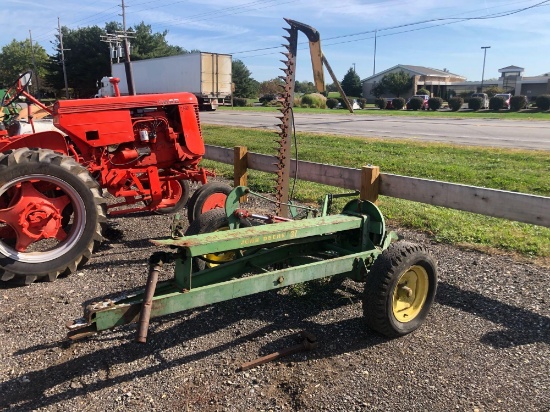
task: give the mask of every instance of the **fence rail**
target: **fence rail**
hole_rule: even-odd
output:
[[[550,227],[550,197],[539,196],[432,180],[382,173],[377,176],[376,182],[365,182],[364,168],[359,169],[302,161],[297,161],[298,179],[348,189],[363,191],[366,184],[377,184],[377,194],[465,211],[537,225]],[[238,155],[246,165],[238,167],[242,176],[242,170],[249,169],[272,173],[276,172],[276,157],[244,151],[242,147],[233,149],[207,145],[204,158],[228,164],[235,164]],[[295,177],[296,161],[291,160],[291,177]]]

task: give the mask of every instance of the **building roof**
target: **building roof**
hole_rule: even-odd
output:
[[[515,72],[519,71],[522,72],[524,71],[524,68],[512,65],[510,66],[509,66],[499,69],[499,73],[508,72],[512,71]]]
[[[466,79],[465,77],[458,75],[442,70],[425,67],[421,66],[399,64],[367,78],[361,80],[362,83],[371,79],[400,68],[418,75],[426,76],[443,77],[457,77]]]

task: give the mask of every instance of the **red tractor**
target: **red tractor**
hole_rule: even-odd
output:
[[[198,166],[205,151],[201,130],[196,97],[188,92],[131,96],[120,96],[117,85],[118,79],[113,79],[116,97],[56,101],[51,110],[27,92],[31,71],[19,77],[12,87],[8,89],[1,102],[2,107],[8,107],[23,94],[29,105],[29,121],[34,133],[22,134],[16,116],[6,116],[0,126],[0,278],[7,281],[15,277],[23,278],[27,284],[39,279],[53,281],[60,275],[69,275],[87,261],[102,240],[102,228],[108,215],[118,215],[146,211],[169,213],[178,211],[186,205],[190,192],[189,181],[203,183],[189,201],[188,216],[191,221],[206,210],[222,206],[231,187],[217,183],[207,183],[207,176],[213,174]],[[56,130],[35,132],[31,111],[32,103],[52,115]],[[102,191],[107,190],[116,200],[108,203]]]

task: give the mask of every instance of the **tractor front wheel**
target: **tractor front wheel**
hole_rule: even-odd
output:
[[[188,180],[171,180],[163,183],[162,190],[163,188],[163,198],[155,212],[159,214],[170,214],[178,212],[185,207],[189,198],[190,189]]]
[[[190,224],[202,214],[209,210],[219,208],[224,208],[227,197],[232,190],[232,189],[229,185],[218,182],[209,182],[198,188],[191,197],[188,204],[188,219]]]
[[[71,158],[47,149],[35,149],[21,148],[0,154],[0,279],[22,278],[27,285],[38,279],[53,281],[60,275],[68,275],[74,272],[78,266],[85,263],[102,240],[102,223],[106,221],[105,202],[98,184],[84,167]]]
[[[435,296],[437,285],[437,269],[435,261],[423,246],[407,242],[398,242],[389,246],[376,260],[366,278],[363,308],[366,324],[372,329],[388,337],[392,338],[405,335],[417,329],[423,322],[427,316]]]

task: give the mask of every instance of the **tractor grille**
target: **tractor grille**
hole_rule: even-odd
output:
[[[203,138],[202,134],[202,130],[200,122],[199,109],[198,105],[194,105],[194,109],[197,123],[198,126],[201,139]]]

